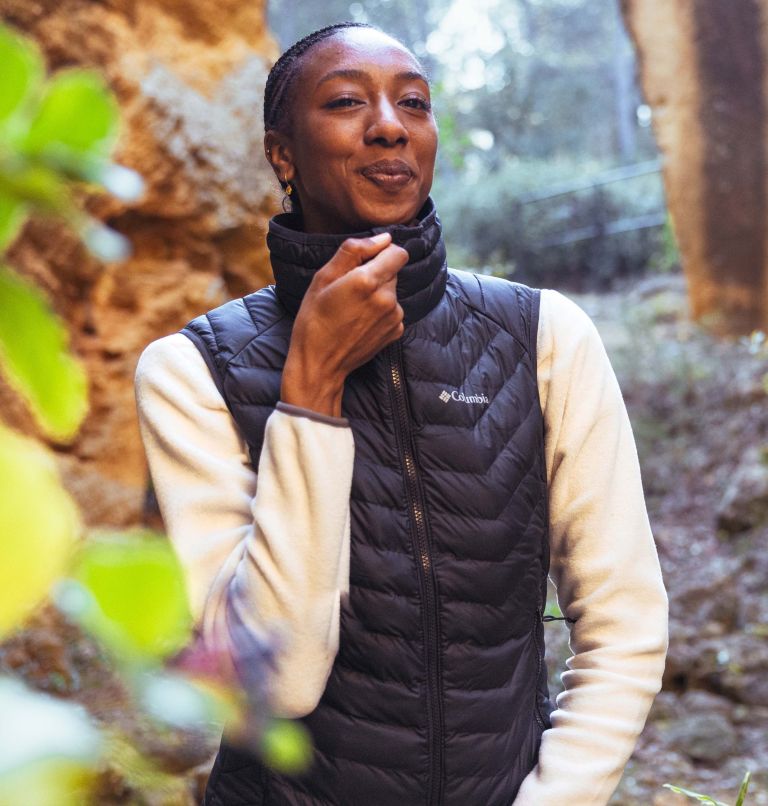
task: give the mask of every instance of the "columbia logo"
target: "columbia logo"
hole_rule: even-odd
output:
[[[451,392],[444,390],[438,396],[442,402],[447,403],[452,400],[469,404],[476,404],[480,403],[487,404],[490,402],[488,398],[485,394],[480,394],[466,395],[462,392],[455,390]]]

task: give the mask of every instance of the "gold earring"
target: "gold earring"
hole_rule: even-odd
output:
[[[293,189],[290,183],[286,179],[286,186],[287,184],[285,191],[288,196],[292,195]]]

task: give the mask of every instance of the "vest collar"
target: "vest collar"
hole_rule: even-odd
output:
[[[446,250],[442,237],[442,227],[433,202],[430,196],[412,223],[382,226],[351,235],[308,233],[301,231],[301,216],[293,213],[280,214],[270,219],[267,241],[275,282],[275,290],[280,302],[295,317],[304,295],[316,271],[328,262],[347,237],[366,237],[387,231],[392,234],[392,242],[406,249],[410,261],[399,271],[396,290],[398,301],[404,311],[404,324],[409,325],[424,317],[437,305],[445,290],[447,278]]]

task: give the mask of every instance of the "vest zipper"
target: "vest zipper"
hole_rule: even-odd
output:
[[[545,721],[541,713],[538,696],[539,692],[539,683],[543,660],[541,648],[538,636],[539,623],[543,621],[543,612],[541,607],[537,607],[533,633],[537,662],[537,669],[535,679],[534,704],[534,712],[536,720],[543,730],[545,727]]]
[[[418,567],[421,598],[427,672],[427,708],[431,760],[429,806],[440,806],[443,797],[444,753],[444,721],[442,704],[437,585],[432,562],[430,547],[429,524],[427,519],[424,494],[416,462],[415,444],[410,426],[407,395],[403,378],[402,346],[398,340],[386,348],[389,364],[390,388],[395,424],[395,431],[405,479],[411,526],[411,540]]]

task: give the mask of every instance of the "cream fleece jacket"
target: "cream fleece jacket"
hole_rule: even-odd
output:
[[[257,475],[252,469],[245,444],[195,345],[178,332],[151,343],[141,355],[136,374],[136,392],[141,432],[160,508],[170,537],[186,570],[192,611],[205,637],[217,640],[227,636],[227,596],[236,618],[257,637],[276,627],[285,641],[273,685],[273,706],[278,715],[296,717],[312,711],[324,690],[339,644],[339,598],[348,591],[350,531],[349,504],[355,441],[347,421],[280,404],[268,419]],[[605,806],[617,784],[660,686],[667,646],[667,598],[645,506],[635,442],[619,386],[594,323],[578,305],[557,291],[543,288],[537,339],[539,395],[545,421],[545,447],[550,503],[551,576],[562,612],[572,619],[569,657],[549,729],[543,733],[538,763],[523,784],[513,806]]]

